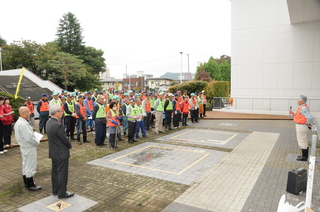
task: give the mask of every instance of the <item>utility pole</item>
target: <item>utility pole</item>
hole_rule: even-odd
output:
[[[188,73],[190,73],[189,66],[189,54],[186,54],[188,58]]]
[[[126,75],[128,79],[128,90],[130,90],[130,77],[127,73],[127,64],[126,66]]]

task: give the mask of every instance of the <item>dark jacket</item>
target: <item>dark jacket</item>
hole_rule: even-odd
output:
[[[46,132],[48,137],[49,149],[49,158],[57,160],[68,159],[70,156],[70,150],[72,146],[67,136],[62,124],[56,118],[52,117],[47,121],[46,126]]]

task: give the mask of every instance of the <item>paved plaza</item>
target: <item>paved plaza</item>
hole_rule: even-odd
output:
[[[25,191],[21,174],[21,158],[19,147],[12,148],[6,153],[0,156],[0,201],[2,206],[0,211],[145,211],[161,211],[168,212],[179,211],[202,212],[212,211],[235,212],[276,211],[279,200],[283,194],[287,194],[287,201],[294,206],[305,199],[306,194],[294,195],[286,192],[288,172],[293,169],[299,167],[308,169],[307,163],[294,161],[294,157],[300,152],[296,141],[294,123],[290,120],[202,120],[198,123],[157,135],[152,132],[148,132],[149,139],[140,139],[133,145],[126,142],[119,142],[120,151],[116,151],[105,148],[96,148],[93,142],[80,145],[72,141],[73,147],[71,151],[68,190],[76,194],[74,198],[58,200],[57,196],[52,196],[50,175],[51,167],[51,161],[48,157],[48,146],[47,141],[42,141],[38,148],[38,170],[34,178],[37,184],[43,187],[42,191],[34,192]],[[313,207],[314,211],[320,211],[319,161],[316,165],[313,196]],[[94,135],[89,133],[89,140],[93,141]],[[61,210],[58,209],[57,203],[61,203]]]

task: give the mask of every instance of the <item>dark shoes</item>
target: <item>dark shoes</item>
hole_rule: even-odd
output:
[[[129,140],[128,143],[132,143],[131,144],[135,142],[133,140]]]
[[[118,141],[126,141],[123,139],[118,139]]]
[[[300,161],[307,161],[308,159],[308,148],[306,149],[302,149],[302,155],[297,157],[297,159],[295,160]]]
[[[40,186],[36,186],[36,185],[33,180],[33,177],[27,178],[27,177],[25,178],[26,188],[30,191],[36,191],[42,189],[42,187]]]
[[[74,196],[74,193],[72,192],[68,192],[68,190],[64,196],[58,196],[58,200],[59,199],[69,198]]]

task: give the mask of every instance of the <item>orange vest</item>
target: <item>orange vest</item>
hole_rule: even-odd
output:
[[[183,97],[181,96],[178,97],[178,101],[179,103],[183,102]]]
[[[302,106],[298,108],[296,114],[294,118],[294,122],[298,124],[306,124],[307,120],[307,118],[301,114],[301,109],[305,106],[309,108],[309,106],[307,105],[302,105]]]
[[[175,109],[176,111],[180,111],[181,109],[179,100],[177,100],[179,101],[175,100]]]
[[[88,105],[88,109],[91,111],[93,111],[93,100],[91,97],[91,100],[88,100],[87,98]]]
[[[116,122],[118,122],[116,116],[116,112],[115,114],[113,110],[110,110],[110,111],[112,115],[111,119]],[[110,127],[114,127],[118,126],[113,123],[108,119],[107,125],[108,124],[107,126]]]
[[[206,96],[204,95],[202,95],[204,105],[205,104],[207,103]]]
[[[80,112],[83,117],[86,117],[86,109],[84,105],[83,105],[78,102],[75,104],[78,104],[80,107]],[[79,119],[80,118],[76,112],[76,118]]]
[[[34,113],[34,106],[31,102],[31,104],[28,104],[28,102],[25,102],[25,104],[28,108],[31,114]]]
[[[150,102],[148,99],[145,99],[146,104],[145,107],[145,112],[150,112],[151,111]]]
[[[195,107],[192,107],[190,104],[189,107],[191,109],[195,109],[196,105],[197,105],[196,102],[196,100],[192,99],[192,103]]]
[[[42,103],[40,107],[40,112],[49,111],[49,105],[48,107],[49,103],[48,102],[44,102],[41,98]]]
[[[189,103],[185,101],[184,103],[183,101],[183,105],[182,112],[184,113],[188,113],[189,111]]]
[[[64,111],[64,104],[62,104],[61,106],[63,113]]]

